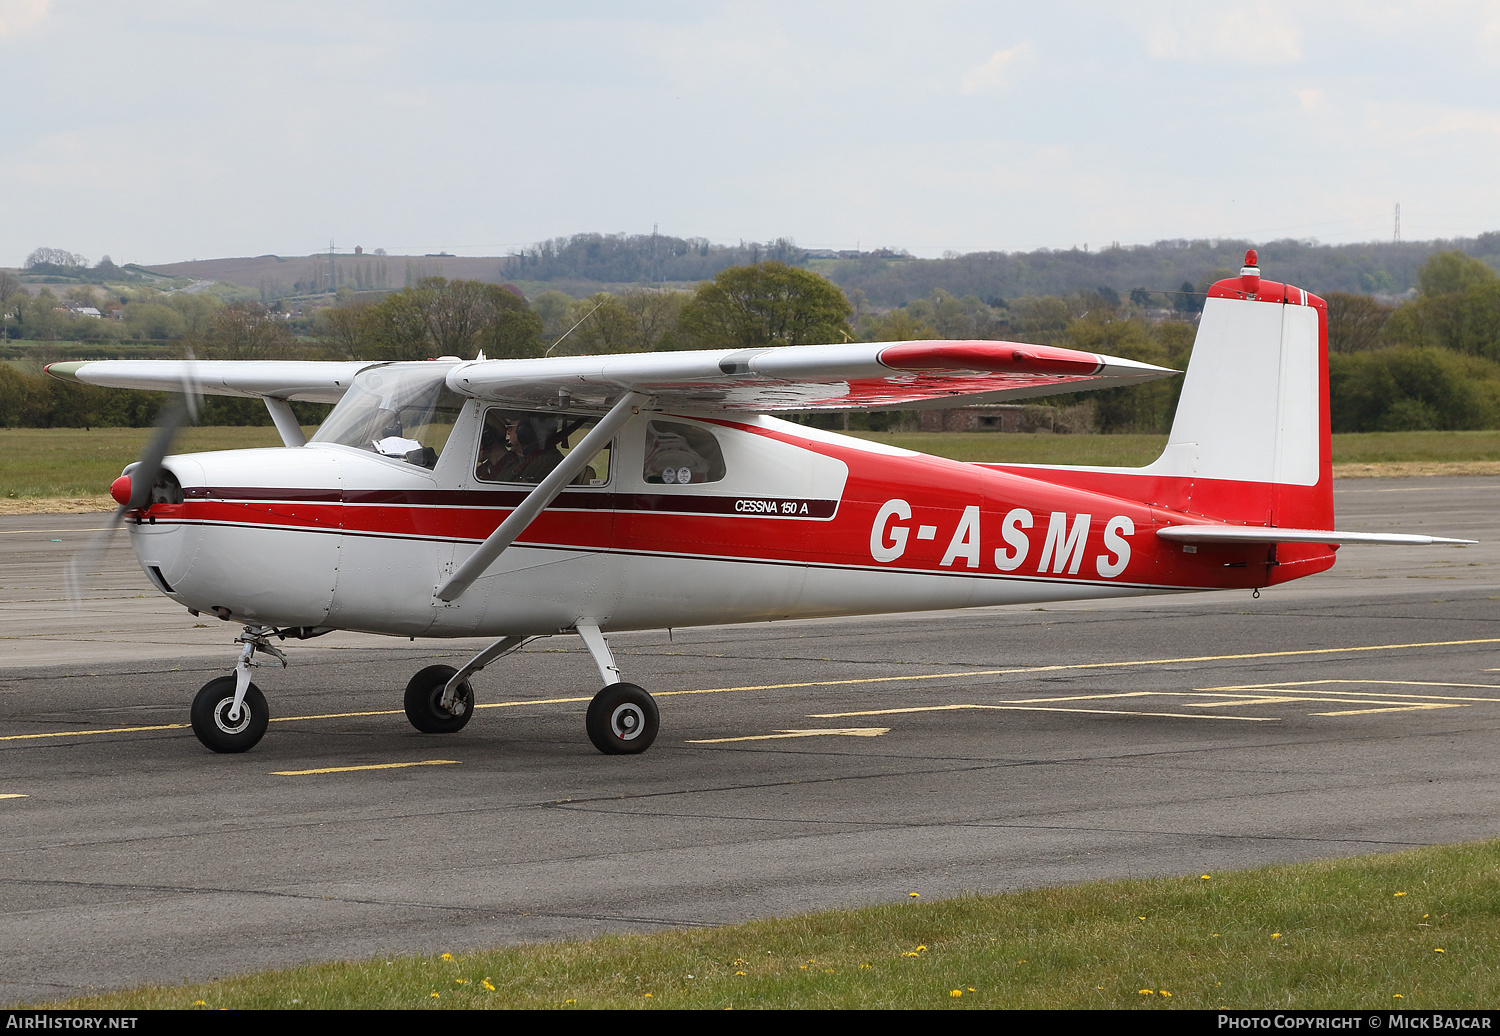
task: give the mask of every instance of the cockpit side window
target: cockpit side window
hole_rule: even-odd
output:
[[[647,425],[643,478],[648,484],[682,484],[716,482],[725,478],[726,468],[721,448],[713,433],[703,428],[678,422],[650,421]]]
[[[562,462],[563,458],[580,443],[597,422],[596,417],[512,410],[490,407],[485,413],[474,477],[483,482],[535,484],[539,482]],[[571,485],[602,487],[609,482],[611,447],[607,444],[572,480]]]

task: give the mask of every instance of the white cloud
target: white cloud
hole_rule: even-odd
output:
[[[1324,90],[1313,88],[1299,89],[1294,91],[1302,109],[1317,109],[1326,106],[1326,95]]]
[[[961,80],[960,89],[963,94],[973,94],[993,92],[1010,84],[1017,64],[1033,52],[1033,45],[1029,41],[1007,49],[995,52],[988,61],[965,72]]]
[[[47,16],[52,0],[0,0],[0,38],[10,37],[43,20]]]
[[[1302,34],[1296,20],[1286,8],[1277,3],[1221,12],[1206,12],[1195,6],[1191,8],[1174,5],[1147,34],[1148,53],[1154,58],[1183,60],[1197,63],[1215,61],[1254,65],[1288,63],[1302,57]]]

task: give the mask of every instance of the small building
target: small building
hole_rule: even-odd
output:
[[[926,432],[1045,432],[1061,434],[1086,434],[1095,432],[1094,418],[1095,406],[1091,400],[1077,405],[1064,407],[1033,404],[1006,404],[982,405],[949,409],[925,409],[920,411],[920,430]]]

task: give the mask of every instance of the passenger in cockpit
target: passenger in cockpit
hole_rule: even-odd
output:
[[[530,483],[539,482],[562,462],[562,455],[548,431],[538,432],[536,420],[522,420],[511,423],[508,431],[512,444],[512,451],[519,455],[514,472],[509,476],[510,480]]]
[[[488,422],[482,432],[479,458],[475,474],[478,479],[486,481],[515,481],[515,471],[520,461],[520,455],[508,446],[508,429],[498,428]]]

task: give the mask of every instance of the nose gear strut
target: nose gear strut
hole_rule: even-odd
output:
[[[268,652],[277,658],[283,668],[287,668],[288,660],[284,652],[270,643],[267,636],[279,633],[274,627],[246,625],[234,642],[244,645],[235,668],[235,695],[225,717],[231,721],[237,721],[240,717],[240,710],[251,681],[250,668],[264,664],[253,660],[256,650]]]

